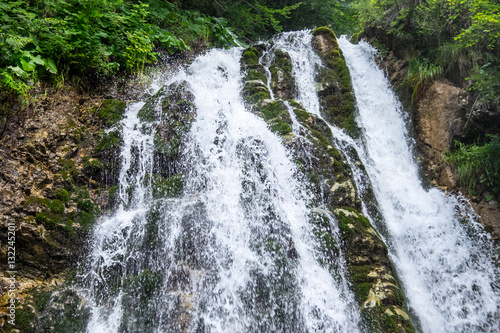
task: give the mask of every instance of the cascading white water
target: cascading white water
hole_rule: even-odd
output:
[[[89,296],[93,310],[87,332],[358,332],[359,316],[345,280],[336,278],[322,265],[310,222],[312,212],[307,206],[308,196],[297,179],[295,166],[279,137],[270,131],[264,121],[246,110],[241,99],[240,49],[213,50],[195,60],[190,67],[169,79],[169,83],[186,82],[194,96],[197,116],[185,141],[182,196],[176,198],[156,199],[152,194],[150,177],[152,173],[155,123],[141,124],[137,116],[141,103],[130,106],[122,123],[124,144],[120,180],[122,204],[115,213],[96,226],[89,262],[89,272],[82,278],[89,282]]]
[[[340,149],[349,161],[348,149],[355,149],[365,165],[386,224],[380,225],[389,244],[390,254],[403,281],[411,308],[424,332],[486,332],[499,331],[500,305],[498,270],[493,264],[493,251],[487,235],[477,223],[470,209],[456,197],[445,194],[438,189],[424,190],[418,175],[418,169],[413,157],[404,116],[399,103],[383,74],[377,67],[373,58],[374,49],[362,41],[359,46],[352,45],[344,38],[340,38],[339,42],[351,73],[359,114],[357,121],[362,129],[364,142],[356,142],[335,126],[330,127]],[[312,35],[307,31],[280,34],[277,38],[274,45],[291,55],[294,77],[299,90],[297,100],[305,106],[307,111],[323,118],[320,112],[314,79],[321,64],[311,45]],[[364,174],[351,165],[358,190],[362,198],[367,181]]]
[[[366,151],[359,152],[370,178],[385,221],[391,257],[395,264],[405,287],[410,306],[418,318],[424,332],[499,332],[500,303],[498,272],[492,262],[493,250],[485,233],[474,220],[469,208],[452,195],[448,195],[437,189],[424,190],[419,178],[417,166],[411,152],[405,119],[401,106],[391,89],[387,80],[374,61],[375,50],[364,41],[354,46],[344,38],[340,38],[339,43],[350,70],[359,113],[358,122],[366,142]]]
[[[334,224],[334,219],[320,209],[308,209],[308,195],[298,180],[295,166],[279,137],[269,131],[264,121],[246,110],[241,99],[240,49],[213,50],[200,57],[188,68],[170,77],[167,84],[184,82],[193,94],[197,116],[184,142],[182,173],[183,189],[181,196],[173,198],[158,198],[153,195],[151,176],[154,163],[154,135],[158,121],[143,124],[136,115],[144,103],[131,104],[121,124],[123,140],[120,197],[122,202],[116,212],[96,226],[86,273],[81,278],[87,282],[92,313],[87,332],[358,332],[360,319],[347,284],[341,258],[336,278],[318,262],[321,257],[310,224],[311,214],[323,214]],[[365,143],[362,147],[335,127],[331,127],[341,146],[357,149],[369,175],[385,221],[391,257],[395,263],[405,288],[411,307],[424,332],[445,332],[496,331],[499,318],[498,274],[488,257],[491,250],[486,236],[474,222],[460,223],[457,212],[465,218],[469,211],[454,198],[434,189],[427,191],[422,188],[409,146],[404,119],[399,105],[387,82],[372,60],[373,50],[364,43],[354,47],[341,37],[340,43],[351,71]],[[286,51],[291,55],[298,100],[311,112],[321,117],[314,78],[321,62],[312,49],[310,32],[284,33],[275,39],[273,47]],[[357,188],[362,192],[363,174],[356,174]],[[292,115],[294,131],[301,131],[301,126]]]

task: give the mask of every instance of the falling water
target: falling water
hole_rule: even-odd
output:
[[[340,38],[339,42],[350,70],[359,113],[358,122],[363,132],[366,148],[360,155],[368,173],[384,218],[391,255],[405,287],[410,306],[418,318],[424,332],[486,332],[499,331],[500,314],[499,309],[500,303],[498,271],[492,262],[493,253],[490,240],[474,218],[469,207],[452,195],[448,195],[435,188],[428,190],[423,188],[412,152],[402,107],[392,91],[387,80],[374,61],[374,49],[364,42],[352,46],[345,38]]]
[[[176,167],[182,174],[183,190],[179,196],[172,198],[155,197],[151,179],[154,169],[155,129],[161,120],[143,124],[137,115],[144,103],[130,105],[122,123],[123,142],[120,192],[121,204],[113,215],[106,218],[96,227],[86,274],[81,278],[87,282],[92,308],[92,316],[87,332],[358,332],[359,317],[350,292],[341,271],[333,276],[320,262],[321,256],[312,232],[311,217],[317,213],[329,215],[319,209],[312,211],[308,206],[309,196],[297,178],[298,172],[280,138],[269,130],[263,120],[246,110],[241,98],[240,49],[212,50],[169,79],[165,89],[183,83],[195,97],[193,101],[197,115],[184,139],[181,163]]]
[[[404,285],[411,309],[424,332],[499,332],[500,304],[498,270],[493,263],[493,251],[489,237],[476,221],[476,217],[464,201],[435,189],[425,190],[418,175],[418,169],[412,154],[411,140],[407,132],[407,121],[400,105],[382,72],[377,67],[373,57],[375,51],[365,42],[353,46],[344,38],[340,38],[339,42],[351,73],[359,115],[357,121],[362,130],[362,142],[355,141],[335,126],[329,125],[339,147],[350,162],[356,184],[361,198],[371,182],[384,220],[377,225],[387,241],[391,257],[396,266]],[[290,54],[293,66],[293,73],[298,87],[297,100],[305,106],[306,110],[322,118],[314,80],[322,64],[311,45],[312,35],[306,31],[279,34],[274,45]],[[356,150],[366,168],[367,174],[356,168],[348,150]],[[365,213],[370,214],[365,207]]]
[[[184,137],[179,160],[164,171],[183,183],[180,195],[155,196],[155,134],[162,121],[161,100],[154,106],[157,113],[154,121],[143,122],[138,115],[149,103],[130,104],[120,126],[123,140],[118,209],[96,226],[86,267],[81,279],[85,282],[92,313],[87,332],[358,332],[360,319],[345,277],[344,261],[339,257],[335,277],[319,263],[322,255],[312,232],[311,217],[320,214],[330,220],[335,235],[335,219],[322,209],[309,207],[310,198],[281,139],[270,131],[263,120],[246,110],[241,98],[240,49],[212,50],[166,80],[162,94],[183,84],[192,94],[196,117]],[[365,183],[371,183],[383,216],[379,225],[404,286],[412,312],[424,332],[498,332],[499,312],[498,275],[489,256],[492,251],[489,240],[466,205],[436,189],[424,190],[410,148],[404,115],[386,80],[373,61],[373,50],[363,41],[355,47],[341,37],[340,43],[350,69],[357,101],[363,142],[357,142],[332,125],[332,131],[342,151],[356,150],[366,167],[368,177],[351,166],[361,198]],[[321,62],[311,47],[311,33],[303,31],[283,34],[274,39],[272,47],[287,51],[291,56],[297,89],[296,98],[308,111],[321,117],[315,78]],[[292,115],[294,131],[298,134],[302,128]],[[268,65],[273,60],[265,55],[260,61]]]

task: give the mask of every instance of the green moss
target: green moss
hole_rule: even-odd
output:
[[[50,309],[51,321],[42,321],[40,326],[54,333],[65,333],[70,332],[81,333],[85,332],[88,321],[90,318],[90,309],[86,306],[81,306],[81,299],[75,291],[70,289],[66,289],[56,296],[53,299],[52,303],[63,305],[63,309],[58,311],[58,308]]]
[[[315,36],[317,36],[321,35],[327,38],[330,43],[336,48],[340,47],[338,45],[337,39],[335,34],[332,30],[327,27],[319,27],[314,30],[313,30],[312,34]]]
[[[110,127],[116,123],[120,120],[126,108],[126,103],[116,100],[112,99],[108,99],[103,101],[97,111],[97,114],[102,123],[107,127]]]
[[[277,118],[271,122],[270,125],[270,129],[274,132],[282,136],[289,134],[293,132],[291,126],[286,123],[280,119]]]
[[[366,265],[364,266],[353,266],[349,267],[350,274],[351,276],[351,280],[355,283],[367,282],[371,282],[372,279],[369,278],[368,275],[372,269],[371,266]]]
[[[143,122],[152,122],[156,120],[156,115],[155,106],[152,101],[148,101],[141,109],[138,113],[137,115],[139,119]]]
[[[382,326],[384,330],[384,332],[391,333],[399,333],[398,325],[395,322],[392,317],[386,313],[383,314]]]
[[[358,44],[361,39],[361,33],[354,33],[351,37],[350,42],[353,44]]]
[[[337,210],[334,212],[337,218],[339,225],[339,227],[343,233],[347,233],[351,232],[351,228],[347,225],[350,224],[356,229],[359,229],[359,231],[364,231],[368,228],[371,228],[371,225],[368,219],[361,214],[355,209],[350,207],[342,207],[342,210],[346,211],[353,213],[354,214],[346,214],[341,210]]]
[[[315,36],[320,35],[326,35],[336,39],[336,35],[335,34],[330,28],[326,27],[319,27],[314,30],[313,30],[312,34]]]
[[[11,330],[6,332],[15,332],[32,333],[36,333],[36,328],[37,316],[30,307],[22,308],[18,307],[16,310],[15,326],[11,328]],[[12,326],[9,323],[8,326]]]
[[[65,285],[70,285],[74,284],[75,280],[76,280],[77,272],[76,270],[71,270],[66,277],[65,283],[67,284]]]
[[[369,292],[372,286],[372,283],[368,282],[362,282],[364,283],[359,283],[353,284],[353,289],[355,297],[358,303],[360,303],[364,302],[367,298],[369,294]]]
[[[284,102],[277,100],[279,101],[274,101],[270,102],[263,106],[259,106],[259,111],[261,111],[266,121],[269,120],[273,119],[277,117],[283,113],[287,112],[287,108]]]
[[[117,204],[118,200],[118,194],[119,186],[117,185],[110,187],[108,191],[108,198],[109,206],[113,207],[114,206]]]
[[[246,77],[246,80],[260,80],[265,84],[267,84],[267,78],[266,74],[261,72],[261,71],[254,69],[248,69]]]
[[[119,131],[112,131],[108,132],[104,131],[101,131],[99,135],[100,137],[99,143],[97,145],[95,149],[98,152],[106,152],[111,150],[112,149],[116,148],[120,148],[123,142],[123,140]]]
[[[153,193],[153,198],[163,198],[174,197],[179,195],[182,189],[183,185],[183,178],[181,174],[172,175],[168,178],[165,178],[158,174],[154,174],[152,177],[151,182]]]
[[[69,193],[66,189],[59,189],[57,193],[56,192],[56,197],[62,202],[66,204],[70,201],[71,197]]]
[[[310,113],[307,112],[302,109],[296,108],[294,108],[294,112],[296,115],[300,123],[301,122],[303,124],[307,122],[311,117]]]
[[[295,79],[292,73],[292,67],[291,58],[289,54],[279,49],[274,51],[274,58],[272,63],[269,69],[271,73],[271,87],[274,92],[278,96],[280,96],[284,99],[288,99],[293,98],[293,92],[295,89]]]
[[[248,66],[257,66],[259,63],[260,52],[256,49],[251,47],[249,48],[247,48],[243,53],[243,58],[245,62]]]
[[[130,293],[135,296],[133,297],[137,296],[141,299],[141,303],[147,304],[148,300],[156,293],[159,292],[163,280],[161,272],[154,273],[147,269],[136,275],[127,275],[123,282],[123,292]]]
[[[157,204],[149,210],[146,216],[145,234],[143,240],[143,247],[146,251],[149,250],[154,250],[158,243],[158,237],[159,225],[163,216],[162,212],[162,208],[161,204]]]
[[[270,95],[269,91],[260,91],[250,95],[247,95],[244,97],[246,102],[249,103],[253,104],[265,99],[270,99]]]
[[[181,143],[181,138],[177,136],[168,141],[163,140],[157,133],[154,138],[153,143],[155,151],[159,153],[167,156],[173,159],[177,158],[178,155],[180,151]]]
[[[327,232],[321,231],[316,233],[317,236],[319,240],[322,250],[322,251],[326,252],[332,256],[338,256],[339,252],[339,245],[330,232]]]
[[[94,214],[85,212],[84,212],[79,216],[78,221],[82,228],[87,231],[90,230],[97,220],[97,218]]]
[[[62,201],[58,199],[55,199],[50,202],[49,207],[53,213],[59,214],[63,214],[65,210],[65,206],[63,202]]]
[[[66,170],[70,170],[75,167],[75,163],[73,160],[69,159],[63,159],[61,158],[57,160],[57,163],[63,167],[65,171]]]
[[[74,238],[75,236],[74,228],[73,227],[74,221],[70,218],[69,217],[66,221],[66,223],[63,228],[68,232],[71,238]]]
[[[58,216],[54,214],[51,214],[47,212],[39,212],[41,213],[37,213],[35,217],[35,221],[40,224],[52,226],[58,224],[59,222]]]
[[[84,156],[83,159],[82,158],[84,168],[93,169],[102,169],[103,167],[103,165],[99,159],[90,157],[91,156]]]
[[[81,210],[87,212],[92,212],[95,210],[95,206],[91,199],[82,199],[84,198],[77,200],[77,207]]]

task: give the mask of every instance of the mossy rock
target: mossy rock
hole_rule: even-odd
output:
[[[156,319],[159,315],[157,305],[155,298],[162,294],[163,276],[160,272],[154,272],[146,269],[136,275],[127,275],[123,281],[123,286],[122,290],[124,294],[122,300],[123,307],[124,311],[121,319],[120,332],[153,332],[156,324]]]
[[[242,60],[244,61],[245,65],[251,67],[258,66],[259,64],[259,59],[262,54],[260,51],[253,47],[249,47],[243,51]]]
[[[292,73],[292,67],[291,58],[289,54],[279,49],[274,51],[274,57],[269,69],[271,73],[271,88],[273,92],[276,97],[281,98],[285,100],[293,98],[296,90],[295,79]]]
[[[286,105],[282,100],[272,100],[266,99],[260,101],[254,108],[254,112],[262,117],[268,124],[270,129],[274,132],[281,136],[284,136],[293,132],[291,127],[292,121]]]
[[[118,130],[114,130],[110,131],[101,131],[96,134],[96,138],[98,142],[91,154],[91,155],[83,157],[82,174],[89,178],[97,181],[101,183],[103,188],[107,185],[113,185],[118,183],[118,180],[120,168],[120,152],[123,142],[122,133]]]
[[[90,309],[79,294],[67,285],[45,289],[31,289],[25,298],[16,309],[16,314],[15,327],[6,323],[5,332],[9,333],[18,332],[34,333],[43,332],[64,333],[69,332],[84,333],[90,318]]]
[[[265,72],[262,71],[258,69],[254,69],[250,68],[252,69],[248,69],[246,75],[246,79],[247,81],[258,80],[262,81],[267,87],[268,79],[266,75]]]
[[[108,131],[102,131],[97,134],[99,141],[95,149],[98,152],[107,153],[112,150],[116,150],[120,148],[123,143],[123,139],[121,135],[121,131],[114,131],[106,132]]]
[[[115,124],[120,121],[126,108],[126,103],[124,102],[113,99],[107,99],[101,103],[97,110],[97,115],[101,121],[104,126],[109,127],[113,126]]]
[[[371,225],[370,221],[358,211],[350,207],[342,207],[333,211],[337,219],[339,228],[344,239],[344,250],[348,267],[349,277],[356,300],[360,305],[361,312],[365,322],[369,326],[370,330],[376,332],[381,331],[386,332],[390,325],[387,316],[390,312],[390,319],[396,326],[401,328],[400,332],[415,332],[414,328],[407,313],[407,305],[395,270],[389,259],[387,249],[379,234]]]
[[[264,81],[260,80],[249,80],[245,82],[242,94],[244,99],[247,104],[253,104],[257,103],[262,100],[266,99],[270,99],[270,93]]]
[[[302,157],[298,158],[302,166],[304,171],[308,176],[310,183],[310,187],[317,196],[318,203],[323,202],[327,202],[331,205],[336,206],[342,206],[349,203],[355,206],[354,201],[358,200],[355,192],[354,197],[345,202],[340,201],[339,198],[332,189],[337,182],[344,182],[350,179],[350,172],[347,165],[343,157],[333,144],[333,139],[331,131],[328,125],[322,120],[316,116],[304,110],[302,106],[294,101],[288,101],[294,108],[294,112],[299,122],[308,130],[307,137],[311,145],[308,149],[311,152]],[[314,156],[314,163],[311,163],[310,155]]]
[[[163,87],[154,95],[149,98],[138,113],[138,118],[143,122],[150,122],[159,121],[163,118],[167,117],[173,120],[178,121],[184,120],[193,116],[194,114],[194,96],[190,90],[189,85],[185,80],[181,82],[173,83],[169,86]]]
[[[317,80],[319,84],[319,94],[321,113],[326,120],[335,125],[346,130],[351,136],[355,137],[359,136],[359,129],[355,120],[355,102],[352,93],[351,77],[344,58],[340,49],[334,32],[325,27],[320,27],[313,31],[314,39],[313,44],[322,61],[325,66],[318,75]]]

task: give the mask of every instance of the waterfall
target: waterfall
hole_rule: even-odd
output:
[[[169,76],[149,100],[129,105],[122,121],[112,130],[119,131],[123,142],[117,208],[95,226],[88,257],[79,278],[92,311],[87,333],[140,332],[366,332],[348,280],[342,248],[336,254],[336,263],[328,269],[314,233],[314,219],[319,217],[329,223],[334,241],[340,245],[342,241],[335,217],[322,206],[316,208],[301,174],[282,138],[270,130],[268,124],[245,106],[242,98],[241,47],[228,50],[211,50]],[[384,76],[373,60],[374,50],[367,44],[352,45],[343,37],[339,42],[350,70],[358,110],[357,121],[361,131],[361,138],[354,139],[330,124],[336,144],[349,162],[360,199],[371,187],[379,206],[371,220],[388,245],[389,254],[401,279],[416,326],[424,332],[497,332],[500,319],[499,271],[495,266],[491,242],[465,201],[436,189],[423,189],[414,159],[405,114]],[[273,39],[260,59],[268,79],[274,50],[281,49],[290,55],[296,88],[295,98],[310,113],[322,119],[315,78],[322,64],[311,44],[312,36],[308,30],[281,34]],[[291,102],[286,101],[294,134],[288,135],[306,140],[303,134],[307,131],[296,118]],[[363,202],[365,216],[373,214]],[[359,166],[358,155],[366,170]]]
[[[318,208],[309,207],[309,195],[299,180],[298,171],[280,137],[270,131],[264,120],[245,109],[241,96],[240,48],[228,50],[212,50],[199,57],[188,67],[171,76],[158,94],[165,96],[180,86],[185,87],[193,97],[189,105],[196,110],[196,116],[183,138],[180,163],[170,165],[173,176],[183,184],[179,195],[161,196],[155,192],[155,168],[155,153],[158,130],[164,120],[161,109],[167,102],[130,104],[120,125],[123,139],[119,195],[122,202],[114,213],[104,218],[95,228],[86,270],[80,278],[85,284],[92,312],[87,332],[359,332],[359,315],[347,283],[341,257],[334,275],[321,262],[321,255],[312,231],[311,218],[319,212],[334,224],[334,218]],[[154,120],[144,122],[142,114],[149,106],[154,112]]]
[[[410,307],[417,317],[424,332],[490,332],[499,330],[500,313],[499,308],[500,303],[498,270],[493,263],[493,251],[490,239],[476,221],[471,209],[459,198],[435,188],[427,190],[423,188],[412,152],[405,114],[382,71],[378,69],[374,59],[375,50],[366,42],[353,45],[344,38],[340,38],[339,43],[350,71],[359,114],[357,121],[362,130],[365,147],[359,153],[369,175],[384,221],[385,234],[392,259],[404,284]]]

